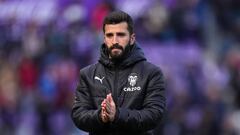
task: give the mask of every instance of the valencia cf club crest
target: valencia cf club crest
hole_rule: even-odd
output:
[[[137,74],[135,73],[131,73],[128,77],[128,82],[131,87],[124,87],[124,89],[122,90],[127,91],[132,91],[141,90],[141,87],[138,86],[137,88],[136,86],[138,79],[139,79]]]
[[[134,87],[136,85],[138,78],[137,74],[135,73],[131,73],[128,77],[128,81],[130,85],[130,86]]]

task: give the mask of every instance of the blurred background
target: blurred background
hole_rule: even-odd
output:
[[[147,0],[143,1],[135,0],[41,0],[0,0],[0,135],[87,135],[74,126],[70,118],[70,113],[79,72],[80,69],[98,60],[100,44],[103,42],[102,23],[104,16],[113,10],[120,9],[130,14],[135,22],[135,30],[138,42],[142,47],[148,60],[162,68],[166,80],[167,110],[164,120],[156,130],[156,135],[240,135],[240,22],[240,0]]]

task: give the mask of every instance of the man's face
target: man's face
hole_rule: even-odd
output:
[[[129,45],[133,45],[133,44],[135,41],[135,34],[130,35],[130,34],[127,28],[128,28],[128,26],[126,22],[120,22],[122,23],[114,24],[107,24],[105,25],[104,42],[108,49],[110,57],[109,55],[109,57],[114,59],[115,58],[120,58],[123,54],[125,50],[125,48]]]

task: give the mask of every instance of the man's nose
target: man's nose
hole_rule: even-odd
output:
[[[113,39],[112,43],[113,41],[113,45],[114,44],[118,43],[118,38],[115,34],[113,38]]]

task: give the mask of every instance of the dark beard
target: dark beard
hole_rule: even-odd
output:
[[[111,47],[106,50],[108,50],[108,54],[109,54],[112,61],[114,62],[123,60],[127,55],[129,51],[130,53],[131,48],[130,41],[125,48],[125,49],[117,43],[112,46]],[[112,53],[113,48],[114,49],[119,49],[123,51],[119,54],[116,54]]]

